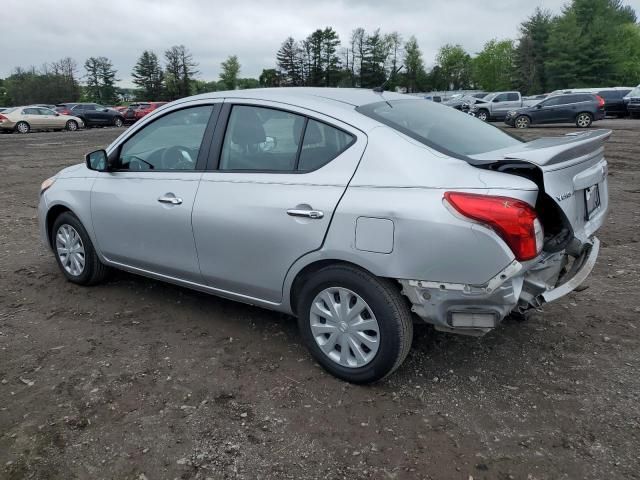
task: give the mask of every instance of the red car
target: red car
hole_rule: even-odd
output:
[[[156,109],[164,105],[169,102],[141,102],[138,106],[133,112],[134,116],[134,122],[139,120]]]

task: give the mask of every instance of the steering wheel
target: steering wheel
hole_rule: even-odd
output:
[[[128,166],[128,170],[134,171],[147,170],[154,170],[154,165],[147,161],[137,156],[133,155],[129,158]]]
[[[173,170],[193,170],[195,167],[196,159],[193,158],[193,151],[189,147],[181,146],[171,146],[164,150],[161,159],[161,163],[164,169]]]

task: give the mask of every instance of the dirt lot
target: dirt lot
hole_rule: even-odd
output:
[[[121,130],[99,129],[74,133],[39,133],[27,135],[0,135],[0,243],[0,479],[201,479],[422,478],[445,479],[640,479],[640,174],[640,121],[618,120],[598,124],[615,130],[606,151],[610,166],[611,214],[601,235],[603,249],[587,289],[547,306],[524,323],[509,321],[485,338],[457,337],[418,327],[410,356],[400,370],[385,383],[367,387],[350,386],[325,374],[301,346],[295,324],[289,317],[119,272],[105,285],[85,289],[66,282],[38,237],[36,219],[37,192],[41,181],[65,166],[81,161],[84,152],[107,145]],[[528,138],[566,133],[575,129],[538,128],[527,131]]]

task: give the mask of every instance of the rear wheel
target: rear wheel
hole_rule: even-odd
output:
[[[67,121],[65,128],[69,131],[74,131],[78,130],[78,123],[74,120],[71,120]]]
[[[52,244],[58,265],[67,279],[74,283],[82,285],[93,285],[103,281],[108,272],[108,267],[101,263],[96,253],[90,238],[79,219],[72,212],[64,212],[55,219],[51,232]]]
[[[120,117],[116,117],[114,120],[114,126],[119,128],[123,126],[124,124],[124,120]]]
[[[397,369],[407,356],[412,341],[413,327],[409,306],[397,287],[389,280],[377,278],[362,270],[348,265],[331,265],[320,270],[307,280],[301,289],[297,299],[298,322],[303,340],[316,360],[329,372],[339,378],[354,383],[368,383],[382,379]]]
[[[15,129],[18,133],[22,134],[26,134],[30,132],[30,126],[27,122],[23,121],[21,121],[16,124]]]
[[[516,118],[514,122],[514,126],[519,129],[525,129],[529,127],[530,125],[530,118],[525,115],[521,115]]]
[[[482,121],[486,122],[489,121],[490,117],[488,110],[482,109],[476,113],[476,117]]]
[[[584,113],[579,113],[576,118],[576,124],[578,128],[587,128],[591,126],[593,120],[591,114],[586,112],[582,112]]]

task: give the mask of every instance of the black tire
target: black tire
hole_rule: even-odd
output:
[[[321,269],[306,280],[295,300],[297,308],[299,329],[304,342],[315,359],[331,374],[346,381],[359,384],[369,383],[381,380],[395,371],[405,359],[410,349],[413,336],[413,324],[408,301],[402,296],[398,287],[389,280],[378,278],[358,268],[348,265],[332,265]],[[365,366],[352,368],[343,366],[332,360],[321,350],[313,336],[310,323],[310,311],[313,301],[318,293],[329,287],[341,287],[351,290],[365,301],[378,322],[379,332],[379,347],[374,357]]]
[[[16,132],[21,134],[25,134],[29,133],[31,129],[30,125],[27,122],[23,121],[19,121],[15,126],[15,130]]]
[[[65,276],[69,281],[77,284],[86,286],[98,284],[104,280],[109,272],[109,268],[100,261],[96,253],[90,238],[79,219],[72,213],[68,211],[59,215],[53,223],[50,235],[52,246],[58,265]],[[85,263],[82,272],[77,275],[73,275],[65,269],[56,248],[56,235],[59,229],[65,225],[71,226],[80,235],[84,249],[84,255]]]
[[[490,114],[488,110],[484,109],[479,109],[481,110],[478,110],[475,116],[482,121],[487,122],[490,120]]]
[[[525,129],[530,127],[531,121],[529,117],[525,115],[519,115],[514,121],[514,127],[518,129]]]
[[[69,131],[76,131],[80,128],[79,127],[78,123],[74,120],[70,120],[66,122],[65,129]]]
[[[124,126],[124,119],[121,117],[118,116],[114,118],[113,124],[114,126],[119,128],[123,126]]]
[[[593,115],[587,112],[582,112],[576,115],[576,126],[579,128],[589,128],[591,125],[593,121]]]

